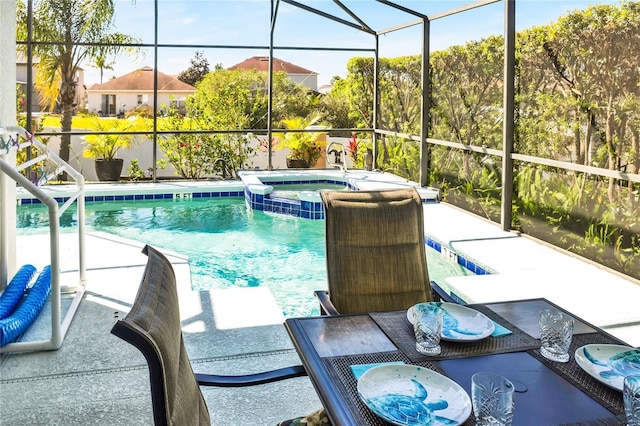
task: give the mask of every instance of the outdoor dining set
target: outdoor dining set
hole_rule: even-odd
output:
[[[316,292],[323,315],[287,319],[284,325],[303,365],[244,376],[222,376],[193,374],[182,340],[173,273],[167,259],[151,247],[144,248],[149,260],[137,298],[129,314],[115,325],[113,333],[140,348],[149,363],[155,424],[209,424],[208,410],[198,386],[247,386],[308,375],[332,425],[640,425],[640,351],[544,298],[469,305],[453,303],[429,281],[424,252],[422,202],[414,189],[322,193],[326,212],[328,289]]]

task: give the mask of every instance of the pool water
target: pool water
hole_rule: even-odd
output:
[[[243,198],[220,198],[216,199],[195,199],[187,201],[155,201],[86,203],[86,227],[88,231],[101,231],[177,252],[189,258],[193,288],[206,290],[234,287],[267,286],[287,317],[319,315],[319,307],[313,295],[314,290],[326,289],[325,236],[324,221],[305,220],[291,216],[274,214],[248,209]],[[17,213],[18,235],[48,232],[48,216],[45,208],[38,206],[20,206]],[[427,255],[430,278],[437,282],[448,276],[473,274],[461,266],[442,259],[439,252],[427,246]],[[76,217],[70,209],[61,218],[62,231],[76,232]]]
[[[314,183],[310,184],[282,184],[274,185],[274,189],[269,196],[292,199],[296,200],[299,199],[298,193],[301,191],[311,191],[318,192],[321,190],[347,190],[350,188],[345,184]]]

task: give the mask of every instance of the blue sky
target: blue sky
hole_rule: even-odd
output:
[[[269,46],[269,21],[271,4],[270,0],[159,0],[159,43],[204,45]],[[294,46],[331,47],[373,49],[374,38],[367,34],[281,2],[276,25],[274,46]],[[497,34],[503,34],[504,3],[500,2],[431,22],[431,50],[436,50]],[[196,50],[202,50],[212,69],[218,62],[225,68],[257,55],[268,55],[268,49],[239,49],[159,48],[157,69],[168,74],[176,74],[186,69]],[[605,0],[586,1],[582,0],[516,0],[516,21],[518,30],[550,23],[569,11],[586,8],[590,5],[604,3],[619,4],[619,1]],[[353,56],[371,56],[370,52],[337,52],[290,50],[275,50],[274,56],[319,73],[318,84],[327,84],[334,75],[346,77],[346,61]],[[116,31],[142,38],[143,43],[154,43],[154,2],[150,0],[116,0]],[[416,20],[412,16],[371,0],[343,0],[344,4],[352,10],[374,30],[382,30]],[[416,26],[390,33],[380,38],[380,57],[390,57],[417,54],[421,51],[421,26]],[[396,3],[430,16],[471,3],[476,0],[429,1],[425,0],[397,0]],[[118,58],[113,71],[106,69],[104,79],[124,74],[145,65],[154,66],[153,51],[148,51],[145,57],[134,61],[125,57]],[[351,21],[348,16],[330,0],[305,0],[300,2]],[[99,83],[99,71],[85,64],[85,84]]]

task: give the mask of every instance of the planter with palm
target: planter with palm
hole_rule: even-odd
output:
[[[289,149],[290,151],[287,157],[287,167],[292,168],[304,168],[313,167],[324,153],[326,142],[321,137],[326,133],[322,132],[308,131],[310,132],[282,132],[273,134],[277,138],[276,149]],[[283,120],[282,123],[286,129],[307,129],[312,128],[318,124],[322,116],[316,115],[310,115],[306,117],[295,117]]]
[[[89,135],[85,136],[85,147],[83,153],[84,157],[94,159],[94,163],[97,176],[100,181],[118,181],[123,167],[123,159],[116,158],[117,152],[122,148],[129,149],[135,139],[135,135],[127,134],[115,134],[103,134]],[[139,130],[143,129],[142,119],[124,119],[102,118],[96,117],[93,121],[93,127],[96,132],[126,132]]]

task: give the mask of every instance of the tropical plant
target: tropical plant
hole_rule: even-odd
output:
[[[140,169],[138,159],[132,159],[130,165],[127,170],[127,171],[129,175],[129,179],[135,182],[136,181],[144,179],[146,177],[144,172]]]
[[[74,106],[76,102],[77,82],[76,76],[84,62],[101,56],[116,55],[127,52],[135,56],[140,52],[139,48],[125,45],[140,41],[134,37],[111,31],[114,25],[115,5],[113,1],[93,0],[78,1],[74,0],[43,0],[35,2],[31,24],[33,39],[36,43],[31,44],[33,55],[39,58],[36,76],[36,87],[40,92],[43,100],[52,109],[59,103],[62,112],[61,129],[61,139],[59,157],[68,162],[70,155],[71,129]],[[24,36],[27,32],[28,19],[25,4],[21,0],[18,5],[17,41],[25,41]],[[25,49],[26,44],[19,44],[19,48]],[[62,174],[61,179],[66,180],[66,173]]]
[[[194,104],[191,99],[187,104],[187,115],[183,115],[174,107],[170,107],[167,111],[167,116],[159,123],[161,130],[167,130],[176,131],[159,139],[159,144],[169,163],[176,169],[176,173],[188,179],[199,179],[214,173],[220,174],[224,178],[229,177],[236,170],[244,167],[253,151],[249,146],[245,135],[231,134],[214,134],[202,132],[194,132],[194,130],[212,128],[212,116],[195,108]]]
[[[385,140],[386,151],[388,155],[387,160],[383,162],[384,170],[416,181],[419,179],[419,144],[412,141],[407,141],[397,137],[387,136]]]
[[[290,152],[286,158],[305,161],[308,167],[312,167],[324,153],[326,142],[321,140],[322,132],[280,132],[273,135],[277,138],[276,149],[289,149]],[[317,115],[310,115],[306,117],[294,117],[283,120],[282,123],[286,129],[306,129],[320,122],[321,116]]]
[[[109,60],[109,51],[107,47],[101,46],[94,57],[89,65],[100,70],[100,84],[103,84],[104,70],[114,70],[113,66],[116,62]]]
[[[162,124],[165,130],[174,130],[221,129],[239,132],[204,136],[199,142],[214,144],[221,149],[225,147],[227,165],[230,170],[243,167],[252,153],[245,135],[247,129],[266,129],[268,125],[268,73],[254,70],[224,70],[217,66],[215,70],[207,74],[197,85],[197,90],[188,99],[186,105],[187,110],[185,116],[181,118],[176,115]],[[282,72],[276,72],[273,77],[273,109],[271,118],[275,123],[286,117],[307,115],[315,98],[307,96],[307,91],[301,84],[293,82]],[[182,165],[177,170],[183,169],[189,175],[201,166],[194,164],[192,169],[184,164],[177,150],[181,149],[180,143],[189,145],[188,136],[184,134],[181,141],[167,138],[158,143],[171,145],[168,149],[175,154],[174,160]],[[267,143],[266,150],[271,148]],[[212,161],[218,158],[213,156]]]
[[[149,127],[146,120],[141,118],[132,118],[126,119],[93,117],[91,123],[92,128],[97,132],[106,134],[98,134],[85,136],[86,145],[83,151],[83,156],[87,158],[106,160],[114,160],[119,149],[127,149],[131,147],[135,140],[136,135],[123,133],[144,130]]]
[[[360,156],[360,152],[361,142],[358,138],[356,134],[355,133],[349,138],[347,150],[354,164],[357,164]]]

